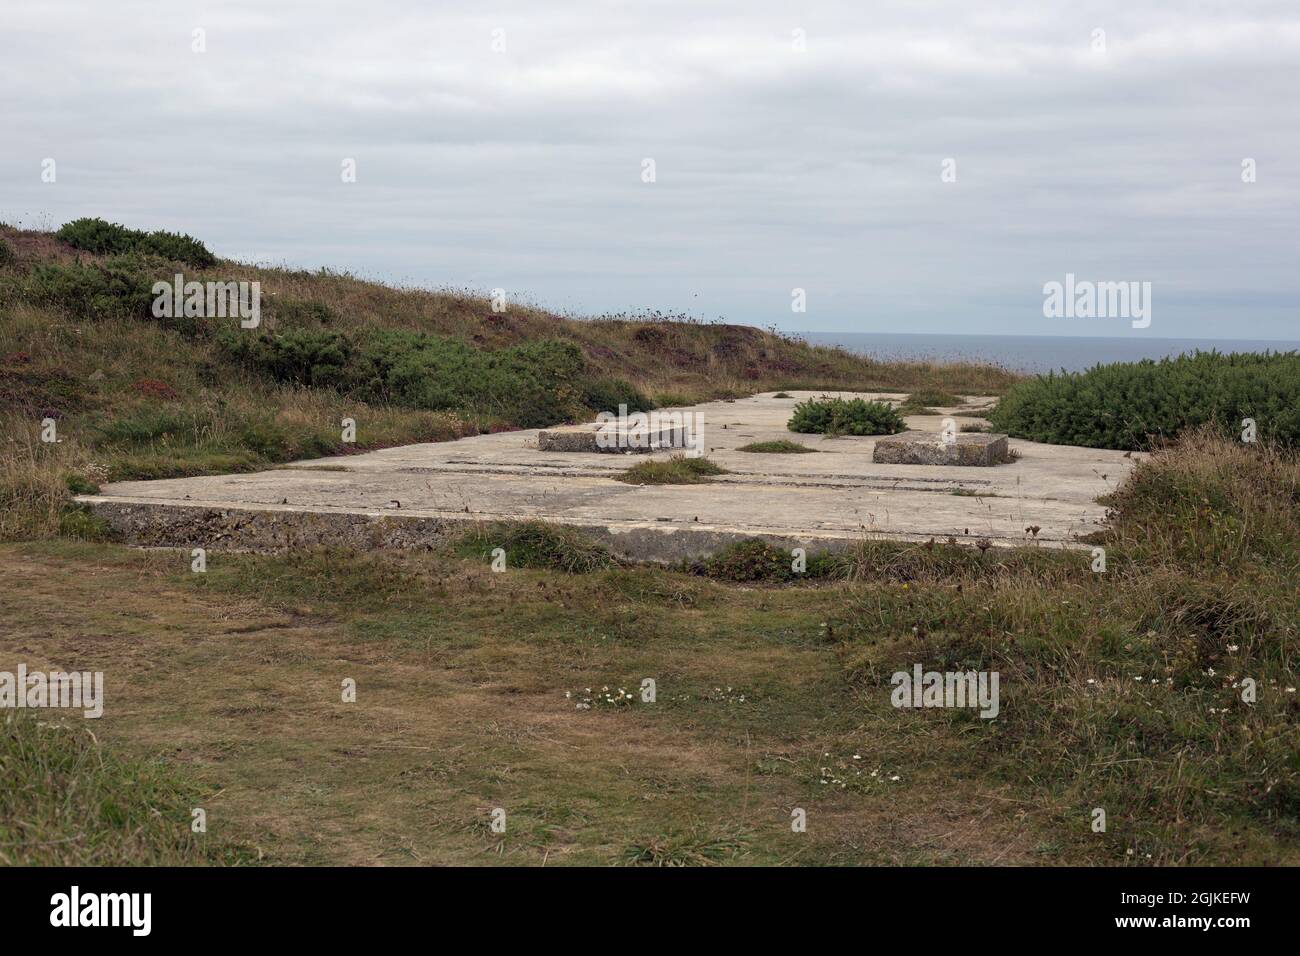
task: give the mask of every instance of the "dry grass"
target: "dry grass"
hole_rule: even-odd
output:
[[[813,592],[756,596],[655,571],[618,571],[582,576],[527,571],[493,574],[486,565],[430,556],[354,557],[309,554],[292,560],[215,555],[205,576],[191,574],[183,554],[46,543],[0,546],[0,570],[8,583],[0,608],[10,626],[0,641],[0,666],[100,668],[106,672],[106,714],[93,728],[102,743],[137,760],[160,757],[206,800],[210,839],[273,863],[408,864],[1007,862],[1032,860],[1033,826],[1005,819],[978,823],[986,811],[972,783],[939,784],[938,773],[919,767],[905,782],[832,790],[819,783],[823,751],[878,759],[880,749],[817,626],[824,600]],[[657,703],[578,710],[574,700],[605,685],[637,688],[647,675],[658,681]],[[809,834],[790,832],[790,810],[808,810]],[[491,832],[488,814],[498,806],[507,812],[507,833]],[[357,703],[341,702],[342,679],[357,681]]]

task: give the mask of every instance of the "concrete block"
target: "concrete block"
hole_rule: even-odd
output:
[[[874,463],[966,466],[992,466],[1006,461],[1008,452],[1008,436],[985,433],[957,433],[952,443],[943,443],[941,434],[914,430],[876,439],[872,459]]]
[[[642,454],[670,450],[685,451],[692,437],[690,432],[679,428],[661,427],[657,430],[630,431],[610,424],[603,430],[589,426],[570,426],[539,431],[538,447],[542,452]]]

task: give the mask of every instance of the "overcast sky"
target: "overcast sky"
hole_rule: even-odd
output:
[[[394,283],[493,289],[579,314],[653,310],[807,331],[1000,333],[1300,339],[1300,2],[1016,1],[869,2],[576,2],[572,0],[131,2],[127,0],[6,0],[0,7],[0,220],[47,227],[84,215],[195,234],[221,256],[276,264],[343,269]],[[1044,282],[1079,279],[1152,282],[1152,325],[1140,331],[1122,319],[1044,318]],[[807,312],[792,312],[792,289],[806,289]],[[354,158],[357,182],[342,182],[342,163]],[[55,159],[56,182],[41,181],[45,159]],[[1255,160],[1256,182],[1243,182],[1243,159]],[[955,160],[956,182],[943,182],[944,160]],[[654,160],[655,182],[643,182],[643,160]]]

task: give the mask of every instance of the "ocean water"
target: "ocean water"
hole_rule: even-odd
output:
[[[887,360],[925,359],[932,360],[968,360],[989,362],[1019,372],[1082,371],[1099,364],[1136,361],[1146,358],[1158,359],[1196,351],[1251,352],[1300,350],[1300,341],[1285,341],[1094,337],[810,332],[801,336],[812,344],[837,345],[852,351]]]

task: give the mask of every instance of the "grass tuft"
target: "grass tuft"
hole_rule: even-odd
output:
[[[683,455],[674,455],[670,459],[662,461],[646,461],[636,464],[615,478],[626,483],[642,485],[651,484],[694,484],[707,483],[711,476],[727,474],[728,472],[705,457],[690,458]]]
[[[770,441],[756,442],[741,446],[737,450],[742,452],[774,454],[791,454],[814,453],[818,451],[800,443],[782,439]]]
[[[588,573],[616,568],[618,563],[607,550],[586,540],[576,529],[540,521],[518,523],[498,523],[475,529],[465,535],[457,548],[461,554],[483,557],[490,561],[496,548],[504,549],[506,567],[543,569],[574,574]]]

